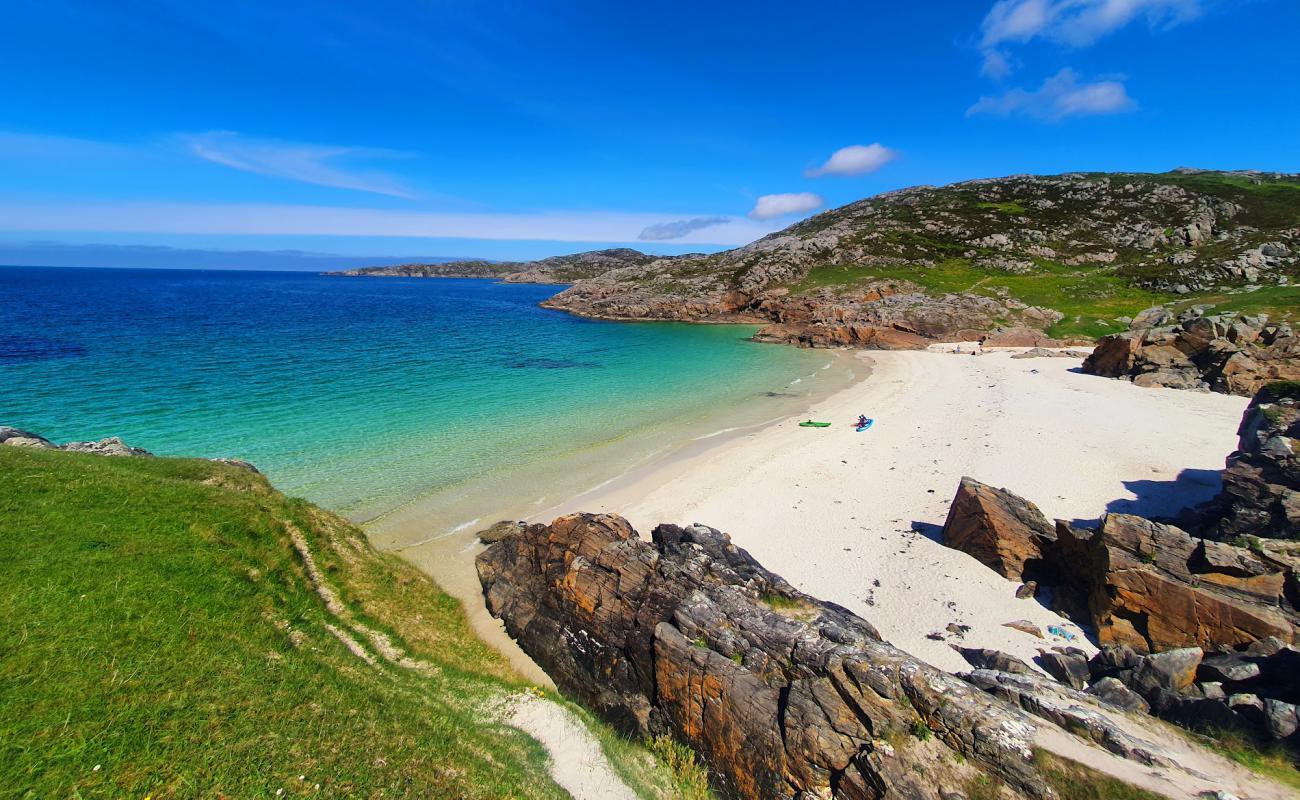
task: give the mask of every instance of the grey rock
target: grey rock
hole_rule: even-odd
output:
[[[1000,651],[991,649],[955,647],[967,662],[977,669],[985,669],[1013,673],[1034,675],[1036,671],[1022,660]]]
[[[1202,660],[1197,672],[1198,676],[1206,680],[1231,683],[1238,683],[1250,680],[1259,676],[1261,672],[1259,665],[1236,655],[1225,654],[1208,656]]]
[[[36,434],[20,429],[8,426],[0,426],[0,445],[23,447],[38,449],[52,449],[56,447],[52,442]]]
[[[1265,724],[1270,735],[1277,739],[1285,739],[1295,734],[1300,725],[1296,705],[1272,699],[1264,699],[1263,708]]]
[[[1191,647],[1167,651],[1143,657],[1140,664],[1134,671],[1131,684],[1138,692],[1146,696],[1160,689],[1176,692],[1183,690],[1192,684],[1204,654],[1199,648]]]
[[[1086,691],[1109,705],[1124,711],[1147,713],[1150,709],[1148,702],[1117,678],[1107,677],[1099,680],[1092,684]]]
[[[1076,689],[1084,689],[1090,677],[1088,662],[1086,655],[1079,651],[1071,652],[1041,651],[1038,660],[1043,669],[1058,680]]]
[[[123,456],[144,457],[153,457],[152,453],[144,449],[130,446],[117,437],[110,437],[96,441],[71,442],[64,445],[60,448],[66,451],[87,453],[99,455],[119,457]]]
[[[477,536],[484,544],[493,544],[502,540],[522,533],[526,527],[526,523],[506,520],[495,523],[487,529],[479,532]]]

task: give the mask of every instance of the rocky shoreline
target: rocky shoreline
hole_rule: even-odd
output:
[[[570,284],[541,305],[594,319],[752,323],[766,326],[756,339],[812,347],[914,349],[945,341],[983,341],[1006,346],[1048,346],[1080,342],[1126,318],[1109,308],[1152,299],[1152,291],[1177,299],[1203,294],[1238,295],[1300,283],[1300,224],[1268,188],[1297,186],[1300,177],[1258,172],[1227,173],[1181,170],[1160,174],[1070,174],[1054,176],[1014,176],[890,192],[817,215],[744,246],[717,253],[659,257],[622,247],[526,262],[467,261],[365,268],[330,274],[383,277],[487,277],[504,281]],[[1052,326],[1068,332],[1049,337]]]

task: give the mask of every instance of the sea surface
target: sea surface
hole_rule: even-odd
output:
[[[560,287],[459,279],[361,279],[298,273],[0,267],[0,423],[30,430],[59,442],[115,436],[163,455],[243,458],[256,464],[278,487],[364,522],[417,500],[426,508],[447,507],[445,526],[502,508],[537,504],[610,476],[628,462],[648,458],[685,436],[696,438],[787,413],[832,375],[830,355],[746,341],[754,327],[592,321],[537,307]]]

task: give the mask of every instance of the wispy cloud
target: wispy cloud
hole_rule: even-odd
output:
[[[108,142],[47,134],[35,134],[10,131],[0,131],[0,158],[67,160],[105,158],[118,158],[136,153],[132,148]]]
[[[384,172],[356,166],[357,162],[408,158],[410,154],[385,149],[313,144],[243,137],[233,132],[216,131],[180,137],[190,153],[198,157],[233,169],[311,184],[378,194],[413,200],[415,194],[401,180]]]
[[[1198,17],[1203,13],[1202,0],[997,0],[989,10],[981,24],[979,47],[983,58],[981,72],[986,77],[999,80],[1009,76],[1014,68],[1015,61],[1008,46],[1040,39],[1072,47],[1085,47],[1136,21],[1145,21],[1151,30],[1163,30]]]
[[[286,235],[365,236],[618,243],[633,242],[648,228],[684,220],[681,214],[622,212],[576,212],[562,211],[531,213],[441,212],[271,204],[127,203],[64,203],[52,204],[0,202],[0,230],[27,232],[148,233],[211,235]],[[777,226],[732,216],[727,223],[689,231],[677,240],[687,244],[742,245],[772,232]]]
[[[1066,68],[1049,78],[1037,90],[1012,89],[998,96],[984,96],[967,110],[967,116],[986,114],[1001,116],[1022,115],[1046,121],[1058,121],[1068,117],[1122,113],[1136,108],[1136,102],[1128,95],[1123,83],[1118,80],[1102,80],[1091,82],[1081,82],[1073,70]]]
[[[840,176],[853,176],[874,172],[898,156],[897,151],[877,143],[867,145],[852,145],[844,147],[834,152],[828,160],[818,167],[805,171],[805,177],[819,177],[831,175]]]
[[[680,239],[695,231],[729,223],[733,220],[728,217],[697,217],[695,218],[658,223],[647,226],[638,234],[637,239],[644,241],[667,241]]]
[[[984,18],[981,28],[983,47],[988,48],[1011,42],[1023,43],[1038,37],[1075,46],[1086,46],[1139,19],[1145,20],[1152,29],[1166,28],[1197,17],[1203,12],[1199,0],[998,0]]]
[[[747,215],[754,220],[765,221],[788,215],[803,213],[819,208],[825,203],[819,195],[808,192],[763,195],[759,197],[753,209]]]

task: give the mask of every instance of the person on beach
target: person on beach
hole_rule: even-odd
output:
[[[868,418],[866,418],[864,414],[860,414],[858,420],[856,424],[857,427],[865,427],[868,423]]]

